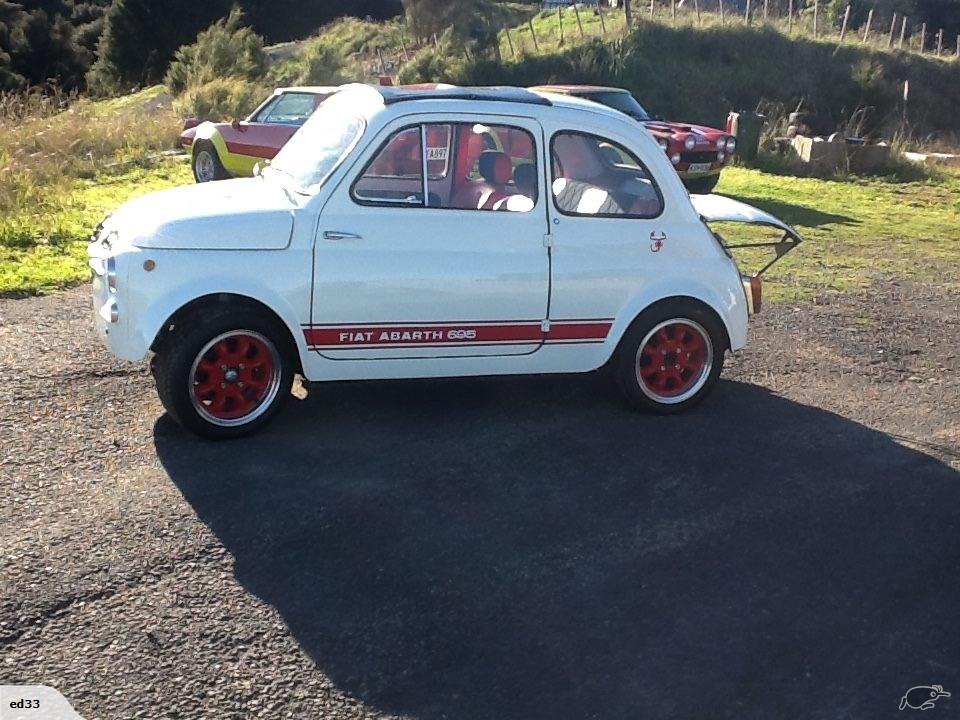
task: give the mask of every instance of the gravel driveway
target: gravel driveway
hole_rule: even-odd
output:
[[[895,718],[900,697],[911,685],[939,683],[954,694],[936,707],[951,716],[960,709],[960,303],[955,284],[923,287],[886,281],[862,295],[766,308],[756,323],[749,350],[729,360],[725,379],[698,412],[667,419],[631,413],[600,376],[314,386],[261,435],[234,443],[207,444],[183,433],[163,416],[145,366],[115,363],[93,336],[85,287],[42,298],[0,301],[0,485],[3,499],[0,616],[0,682],[54,685],[85,718],[624,718]]]

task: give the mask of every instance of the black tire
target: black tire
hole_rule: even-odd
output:
[[[705,177],[683,179],[684,184],[690,193],[695,194],[709,194],[714,190],[718,183],[720,178],[720,173],[704,176]]]
[[[636,408],[659,414],[675,414],[693,407],[710,393],[721,373],[728,342],[724,327],[714,312],[697,301],[678,299],[658,303],[643,312],[630,326],[619,344],[615,358],[615,370],[620,387],[628,402]],[[650,364],[652,355],[662,353],[663,365],[657,370]],[[698,345],[697,335],[702,338]]]
[[[193,174],[196,182],[200,183],[228,179],[230,175],[225,169],[213,144],[208,141],[198,141],[194,147],[192,161]]]
[[[285,326],[277,319],[264,312],[246,308],[218,308],[207,311],[197,311],[179,321],[157,351],[150,365],[159,397],[168,414],[183,427],[205,438],[224,439],[242,436],[263,427],[277,412],[289,396],[296,367],[296,353]],[[230,365],[220,364],[209,376],[201,365],[217,364],[222,360]],[[214,388],[204,398],[200,387],[205,383]]]

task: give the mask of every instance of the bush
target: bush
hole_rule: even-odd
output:
[[[272,89],[265,84],[236,77],[214,79],[202,85],[189,87],[174,103],[174,110],[181,116],[215,120],[244,118],[262,102]]]
[[[243,24],[243,16],[240,10],[235,8],[227,18],[221,19],[199,34],[195,43],[179,48],[165,76],[165,84],[173,94],[179,95],[190,87],[204,86],[216,79],[234,77],[255,80],[263,78],[269,62],[263,48],[263,39]]]

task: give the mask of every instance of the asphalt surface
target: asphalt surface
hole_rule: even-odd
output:
[[[630,412],[603,376],[317,385],[295,400],[266,432],[243,441],[213,444],[188,436],[163,415],[144,366],[113,362],[91,333],[86,290],[0,303],[0,494],[3,500],[0,602],[0,683],[45,683],[61,691],[85,718],[658,718],[893,718],[908,687],[938,683],[954,695],[940,700],[931,716],[953,717],[960,707],[960,298],[939,288],[883,282],[863,295],[768,307],[757,321],[749,350],[729,360],[724,379],[701,409],[682,417],[660,418]]]

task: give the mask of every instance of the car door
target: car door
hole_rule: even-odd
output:
[[[506,116],[434,115],[403,118],[384,129],[367,147],[321,211],[314,253],[314,285],[311,325],[305,330],[309,346],[325,357],[341,360],[517,355],[535,352],[542,345],[549,292],[542,130],[532,119]]]
[[[633,145],[626,137],[590,133],[548,125],[550,162],[549,212],[551,217],[552,281],[550,321],[555,328],[572,323],[581,328],[582,341],[605,339],[617,314],[644,283],[652,282],[663,269],[660,259],[661,252],[681,228],[680,220],[664,205],[663,194]],[[556,342],[566,341],[558,335]]]

